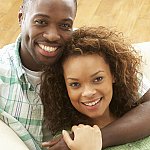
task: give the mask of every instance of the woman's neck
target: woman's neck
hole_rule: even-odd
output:
[[[117,117],[115,117],[109,110],[105,112],[104,115],[101,116],[93,119],[95,125],[97,125],[101,128],[102,128],[106,126],[111,123],[117,119]]]

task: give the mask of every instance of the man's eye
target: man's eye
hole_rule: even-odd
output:
[[[94,81],[95,83],[100,82],[103,80],[103,77],[98,77],[94,79]]]
[[[46,21],[42,20],[34,20],[35,24],[40,25],[46,25],[47,24]]]
[[[72,82],[74,83],[71,83],[68,85],[74,88],[76,88],[80,86],[81,85],[77,82]]]
[[[63,23],[65,24],[61,24],[61,28],[63,28],[65,30],[72,30],[72,25],[71,25],[68,23]]]

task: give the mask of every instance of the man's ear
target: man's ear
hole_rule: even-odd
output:
[[[19,26],[21,27],[22,22],[23,18],[23,6],[20,6],[19,12],[18,15]]]

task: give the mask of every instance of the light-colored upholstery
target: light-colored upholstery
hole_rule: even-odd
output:
[[[5,124],[1,119],[0,122],[0,150],[29,150],[23,142],[12,129]]]
[[[133,44],[133,45],[138,52],[142,55],[143,63],[143,68],[142,69],[144,74],[147,78],[148,79],[150,80],[150,42],[142,42],[144,43],[139,43]]]

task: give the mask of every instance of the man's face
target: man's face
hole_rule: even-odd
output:
[[[71,38],[72,32],[73,22],[75,18],[76,11],[75,6],[75,4],[73,0],[37,0],[33,2],[29,2],[29,4],[27,7],[27,11],[26,11],[20,15],[21,30],[22,36],[21,50],[20,52],[23,65],[28,68],[32,70],[41,70],[42,66],[45,65],[50,65],[56,62],[60,57],[63,51],[64,46],[65,42],[69,40]]]

